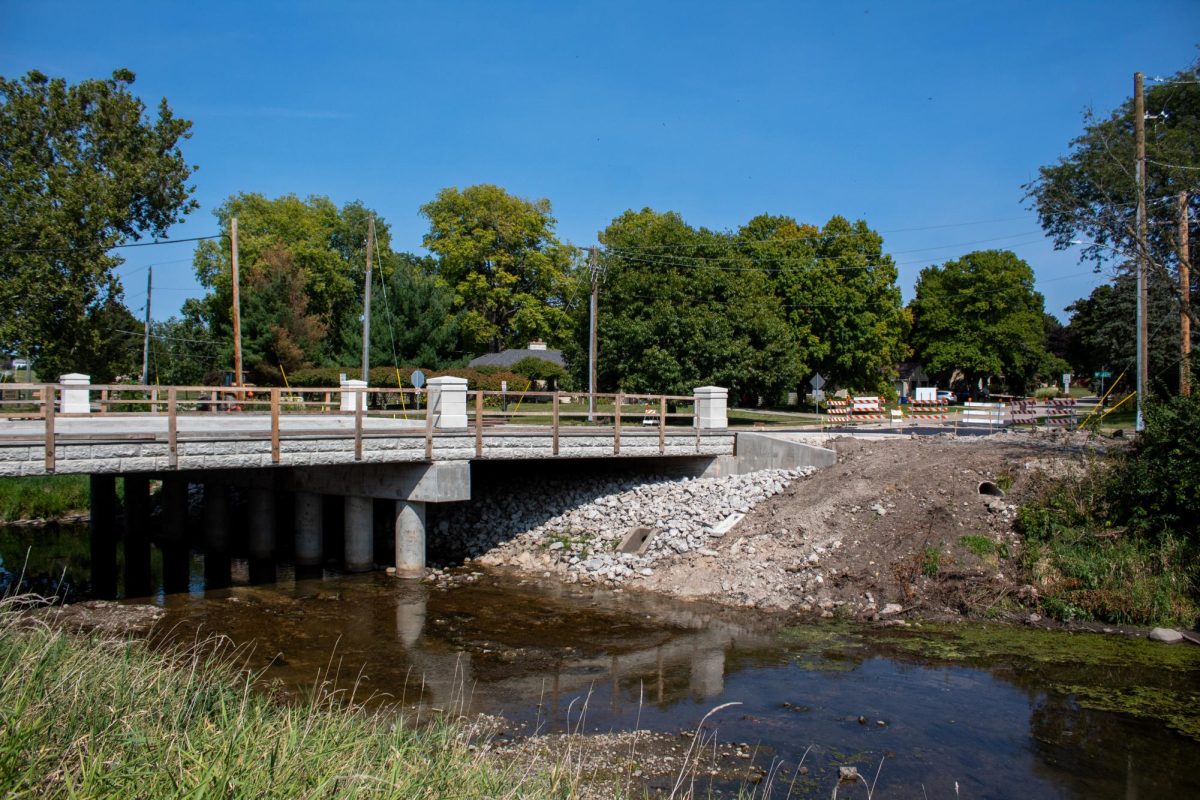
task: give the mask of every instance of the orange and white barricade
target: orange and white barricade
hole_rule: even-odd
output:
[[[852,403],[853,422],[880,422],[887,419],[882,400],[878,397],[853,397]]]
[[[947,399],[915,400],[910,398],[908,404],[908,412],[913,423],[918,425],[927,422],[940,422],[949,420],[951,416],[948,409],[949,402]]]
[[[1021,424],[1036,425],[1039,414],[1036,400],[1020,400],[1014,402],[1011,409],[1010,418],[1010,424]]]
[[[1058,399],[1051,399],[1047,401],[1044,423],[1047,425],[1071,427],[1077,423],[1076,410],[1076,398],[1060,398]]]
[[[826,402],[825,418],[824,423],[828,425],[840,425],[852,422],[852,405],[850,400],[846,399],[831,399]]]

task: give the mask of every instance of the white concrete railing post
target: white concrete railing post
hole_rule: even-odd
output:
[[[348,379],[341,382],[340,410],[344,412],[353,412],[356,410],[355,405],[355,397],[360,398],[359,402],[365,412],[366,408],[366,391],[354,391],[367,388],[367,382],[355,379]]]
[[[428,395],[427,414],[432,416],[434,429],[467,429],[466,399],[468,379],[451,376],[431,378],[428,382]]]
[[[63,386],[61,397],[60,413],[71,414],[90,414],[90,376],[77,373],[70,373],[59,376],[59,381]]]
[[[693,392],[695,411],[695,426],[702,430],[724,430],[728,429],[727,404],[728,389],[714,386],[696,387]]]

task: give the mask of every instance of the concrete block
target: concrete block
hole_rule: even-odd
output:
[[[468,379],[451,376],[431,378],[428,382],[428,406],[427,413],[433,415],[433,427],[440,430],[467,429],[466,396]]]
[[[61,392],[60,412],[67,414],[90,414],[90,376],[78,373],[70,373],[59,376],[59,383],[63,385]]]
[[[704,386],[693,389],[693,394],[696,417],[696,425],[702,430],[724,430],[728,428],[727,409],[727,403],[728,389],[714,386]]]

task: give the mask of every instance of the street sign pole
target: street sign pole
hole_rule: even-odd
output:
[[[820,426],[821,420],[819,410],[819,401],[823,395],[821,390],[825,384],[825,379],[817,372],[809,382],[813,390],[814,408],[814,412],[817,417]]]

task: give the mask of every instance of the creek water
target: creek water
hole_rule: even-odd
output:
[[[803,755],[809,774],[792,785],[777,785],[776,797],[825,797],[841,765],[853,765],[870,778],[883,758],[876,797],[1175,798],[1200,796],[1200,649],[1102,634],[1051,632],[980,623],[894,627],[817,624],[640,594],[589,589],[463,569],[452,586],[404,582],[376,574],[299,579],[283,566],[273,584],[204,591],[199,564],[190,592],[149,598],[168,612],[162,624],[180,638],[220,634],[249,647],[247,659],[285,692],[303,693],[321,680],[331,681],[361,701],[502,715],[507,738],[538,732],[692,731],[710,709],[732,702],[705,723],[721,741],[744,743],[764,769],[777,759],[792,773]],[[28,586],[61,583],[65,565],[75,597],[86,594],[86,567],[70,533],[0,531],[0,572],[26,564]],[[841,796],[866,796],[861,785],[843,788]],[[45,578],[34,577],[27,564],[45,568]]]

